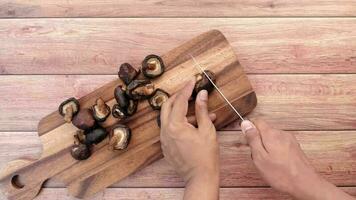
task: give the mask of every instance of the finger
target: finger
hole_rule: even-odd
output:
[[[209,117],[208,110],[208,92],[205,90],[203,90],[199,92],[196,99],[195,108],[195,112],[198,125],[199,128],[209,127],[209,126],[212,122]]]
[[[275,129],[265,121],[259,118],[257,119],[255,119],[251,120],[255,126],[256,126],[259,131],[262,141],[263,144],[267,151],[268,151],[272,148],[275,143],[276,139],[281,136],[279,131]]]
[[[160,114],[160,118],[161,126],[165,125],[169,120],[169,116],[171,112],[172,106],[173,103],[177,95],[175,93],[174,95],[170,97],[167,101],[162,104]]]
[[[262,142],[260,134],[258,130],[253,123],[248,120],[244,120],[241,124],[241,128],[244,135],[245,133],[246,138],[248,143],[251,148],[252,155],[255,159],[258,156],[263,156],[267,154],[267,152],[264,147]]]
[[[195,79],[190,80],[185,86],[177,95],[173,103],[172,109],[170,115],[170,119],[176,121],[185,121],[188,109],[188,101],[191,95],[195,85]]]
[[[197,123],[197,121],[196,116],[192,115],[187,117],[189,123],[195,126],[199,125]],[[213,122],[216,120],[216,114],[214,113],[209,113],[208,115],[210,120]]]

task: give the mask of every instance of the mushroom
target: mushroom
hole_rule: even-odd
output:
[[[193,96],[195,96],[202,90],[208,90],[206,91],[210,92],[214,90],[214,86],[213,85],[205,75],[206,74],[197,74],[196,76],[195,74],[196,80],[196,82],[195,87],[193,92]],[[205,70],[205,71],[212,81],[215,83],[216,79],[216,75],[212,72],[208,70]]]
[[[133,80],[128,86],[126,90],[126,95],[135,100],[147,99],[150,97],[151,97],[155,90],[155,87],[153,83],[150,82],[152,81],[146,80]]]
[[[112,113],[113,117],[123,119],[127,117],[127,113],[126,108],[122,108],[119,104],[114,104],[116,105],[113,105],[112,109]]]
[[[129,102],[129,104],[127,108],[126,112],[128,116],[132,116],[135,112],[136,114],[138,103],[138,101],[136,100],[130,99]]]
[[[96,106],[95,104],[92,108],[94,117],[97,122],[104,122],[110,114],[111,109],[110,108],[103,100],[102,98],[98,98],[96,101]]]
[[[114,150],[122,150],[126,148],[127,148],[129,142],[131,137],[131,130],[127,126],[120,124],[116,124],[112,129],[109,136],[109,146]]]
[[[107,136],[108,135],[107,130],[101,127],[97,127],[93,129],[85,132],[85,138],[84,143],[88,145],[97,144],[104,140]]]
[[[155,78],[163,74],[165,69],[165,67],[163,61],[159,56],[151,54],[151,55],[146,56],[142,63],[142,72],[145,77],[150,78]]]
[[[71,122],[74,115],[79,111],[80,107],[79,101],[77,99],[73,98],[70,98],[60,104],[59,109],[58,109],[60,114],[64,117],[64,120],[68,123],[70,123]]]
[[[169,96],[169,94],[168,93],[161,89],[157,89],[151,98],[149,99],[149,103],[153,109],[158,110],[159,110],[164,102],[168,100]]]
[[[88,159],[91,155],[91,151],[89,146],[84,144],[74,144],[71,149],[71,154],[74,159],[79,160],[84,160]]]
[[[125,88],[122,86],[120,85],[116,87],[114,91],[114,96],[117,102],[121,108],[127,108],[129,104],[129,102],[125,92]]]
[[[87,108],[81,110],[73,117],[72,124],[78,128],[78,129],[85,130],[91,129],[95,125],[95,121],[92,110]]]
[[[118,74],[119,78],[127,85],[131,83],[130,82],[136,78],[139,73],[139,71],[138,71],[134,68],[128,63],[123,63],[120,67]]]

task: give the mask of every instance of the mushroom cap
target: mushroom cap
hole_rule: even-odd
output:
[[[126,91],[126,95],[135,100],[138,100],[147,99],[151,97],[155,90],[155,86],[154,85],[151,81],[147,80],[133,80],[127,87]]]
[[[145,77],[150,78],[155,78],[163,74],[165,70],[165,66],[163,60],[159,56],[152,54],[147,56],[146,56],[142,63],[142,72]]]
[[[79,160],[84,160],[88,159],[91,155],[91,151],[89,146],[84,144],[76,144],[72,146],[71,150],[71,154],[74,159]]]
[[[168,93],[161,89],[157,89],[150,99],[149,98],[149,103],[153,109],[158,110],[159,110],[164,102],[167,101],[170,95]]]
[[[66,109],[68,106],[72,106],[73,111],[73,115],[74,115],[79,111],[80,107],[79,101],[75,98],[74,97],[70,98],[61,103],[58,109],[59,113],[63,116],[65,116],[66,110]]]
[[[120,107],[125,108],[127,108],[129,104],[129,101],[124,88],[122,88],[124,87],[120,85],[116,87],[114,91],[114,96],[116,100]]]
[[[136,100],[130,99],[129,102],[129,106],[127,108],[126,112],[128,116],[131,116],[136,113],[138,105],[138,101]]]
[[[130,128],[122,124],[116,124],[112,129],[110,133],[109,145],[111,146],[113,150],[122,150],[126,148],[127,148],[131,138],[131,132]]]
[[[96,123],[94,118],[93,113],[91,109],[86,108],[81,110],[74,116],[72,120],[72,124],[77,127],[77,128],[82,130],[86,130],[90,129],[95,126]]]
[[[193,96],[195,96],[202,90],[207,90],[209,93],[213,91],[215,88],[213,85],[205,75],[206,74],[197,74],[196,77],[196,82],[193,93]],[[208,70],[204,70],[210,78],[215,84],[216,81],[216,75],[212,72]]]
[[[85,139],[84,143],[88,145],[97,144],[104,140],[107,137],[108,133],[105,128],[99,127],[97,127],[89,131],[85,134]]]
[[[111,111],[110,107],[104,102],[103,101],[102,99],[98,99],[97,102],[97,104],[92,107],[93,115],[96,121],[99,122],[104,122],[107,118],[110,115]],[[102,102],[99,102],[100,101]]]
[[[138,76],[139,72],[140,71],[138,71],[128,63],[123,63],[120,67],[118,74],[119,78],[127,85]]]
[[[120,105],[116,104],[114,105],[113,105],[112,109],[112,113],[113,117],[121,119],[123,119],[127,117],[126,109],[121,107]]]

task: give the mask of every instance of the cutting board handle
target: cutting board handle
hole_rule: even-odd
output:
[[[45,180],[41,180],[37,178],[36,174],[31,173],[31,174],[27,173],[23,176],[22,171],[26,170],[26,166],[28,166],[35,161],[34,160],[26,159],[18,159],[20,160],[15,160],[8,163],[2,170],[0,176],[0,183],[2,190],[3,194],[10,200],[31,200],[35,198],[41,189],[42,185]]]

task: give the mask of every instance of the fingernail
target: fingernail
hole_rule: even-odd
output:
[[[252,122],[248,120],[244,120],[243,122],[242,120],[241,127],[242,131],[245,135],[248,131],[254,130],[256,129],[256,128]]]
[[[201,90],[198,94],[198,98],[202,101],[207,101],[208,99],[208,94],[206,90]]]

